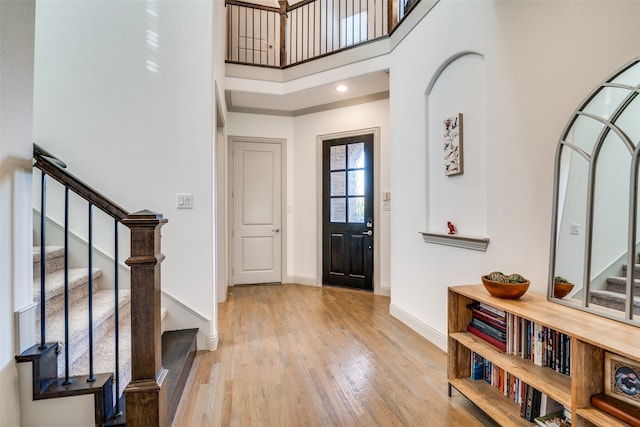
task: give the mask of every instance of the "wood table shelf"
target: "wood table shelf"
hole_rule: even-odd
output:
[[[473,401],[475,405],[501,425],[505,425],[524,426],[531,427],[531,423],[520,417],[519,412],[519,405],[513,401],[505,398],[500,391],[483,380],[472,380],[468,378],[458,378],[449,380],[450,385],[466,397]]]
[[[530,292],[515,300],[502,299],[491,296],[481,284],[449,287],[448,328],[448,382],[503,426],[532,426],[533,424],[520,417],[519,405],[502,394],[500,390],[481,380],[470,380],[471,356],[474,352],[522,381],[554,399],[572,412],[572,426],[577,427],[587,426],[620,427],[628,425],[592,406],[590,402],[591,396],[604,391],[604,356],[606,352],[618,354],[640,363],[640,329],[635,326],[602,317],[548,301],[545,296]],[[530,361],[504,352],[466,330],[473,317],[469,304],[483,302],[496,308],[566,335],[571,341],[571,367],[572,377],[559,373],[550,368],[536,365]]]

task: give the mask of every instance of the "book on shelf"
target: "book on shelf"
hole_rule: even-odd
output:
[[[563,413],[563,411],[559,411],[554,413],[542,416],[536,417],[534,420],[537,425],[545,427],[561,427],[570,426],[570,422],[566,418]]]
[[[499,340],[491,336],[476,328],[471,324],[467,327],[467,331],[473,334],[504,352],[506,351],[506,343]]]
[[[543,417],[552,413],[558,413],[562,414],[565,409],[563,406],[545,394],[531,386],[525,383],[522,383],[521,400],[519,401],[520,407],[520,416],[530,422],[536,422],[536,418]]]
[[[541,392],[533,387],[528,386],[527,395],[526,410],[524,418],[528,421],[533,422],[535,418],[540,415],[540,408]]]
[[[539,412],[540,416],[543,416],[556,413],[558,412],[562,412],[564,409],[563,405],[554,400],[544,393],[542,393],[540,401],[540,408]]]
[[[543,349],[542,349],[544,341],[543,333],[544,333],[543,327],[538,323],[534,323],[533,334],[534,338],[533,343],[534,350],[533,351],[533,363],[538,366],[543,366]]]
[[[477,305],[480,309],[494,314],[495,315],[502,318],[502,319],[506,319],[506,312],[490,305],[482,302],[478,302]]]
[[[472,380],[476,380],[483,379],[484,375],[484,369],[485,359],[477,353],[472,352],[471,364],[471,374],[470,376]]]
[[[506,343],[506,333],[486,323],[479,319],[474,317],[472,320],[471,324],[478,329],[491,336],[497,339]]]
[[[478,319],[504,332],[508,331],[507,330],[507,322],[501,319],[490,314],[484,312],[475,307],[472,310],[473,319],[474,318]]]
[[[483,377],[486,382],[490,384],[491,382],[492,363],[485,359],[484,368],[484,375]]]
[[[602,393],[591,396],[590,402],[593,406],[609,414],[634,427],[640,427],[640,407],[635,406],[617,399],[611,396]]]
[[[520,417],[525,418],[526,418],[526,412],[528,400],[529,387],[527,383],[522,383],[521,395],[522,397],[518,402],[520,405]]]

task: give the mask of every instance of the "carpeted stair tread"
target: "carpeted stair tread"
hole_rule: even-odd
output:
[[[63,270],[58,270],[48,273],[45,277],[45,302],[51,301],[55,298],[59,298],[64,296],[65,275]],[[89,276],[87,268],[69,268],[69,292],[71,297],[73,296],[77,287],[87,284]],[[40,301],[40,277],[33,279],[33,285],[34,301]],[[100,269],[94,268],[92,271],[94,290],[98,288],[96,281],[102,274]]]
[[[635,277],[640,277],[640,264],[635,264],[634,267],[634,274],[637,276]],[[627,264],[625,264],[622,266],[623,274],[626,275],[627,269],[628,268]]]
[[[45,272],[47,273],[64,268],[64,246],[52,246],[45,246]],[[39,246],[33,246],[33,273],[34,279],[40,277],[41,273],[40,261],[41,257],[41,251]]]
[[[613,292],[619,293],[626,294],[626,277],[611,276],[607,278],[607,290]],[[634,282],[634,296],[640,296],[640,279],[636,279]]]
[[[73,365],[77,359],[87,352],[89,347],[88,328],[89,321],[87,307],[85,303],[71,305],[69,312],[69,340],[71,345],[67,347],[64,335],[64,320],[62,311],[56,316],[47,318],[46,337],[48,342],[59,341],[63,349],[58,359],[59,375],[63,375],[64,359],[64,352],[69,351],[70,363]],[[114,290],[104,290],[93,293],[93,315],[94,345],[100,340],[113,328],[114,308]],[[130,291],[121,290],[119,296],[120,318],[128,317],[130,313]]]
[[[45,256],[47,259],[51,258],[64,256],[64,247],[55,245],[49,245],[45,247]],[[33,262],[38,263],[41,257],[41,253],[40,246],[33,246]]]
[[[624,284],[626,285],[626,277],[616,276],[610,276],[608,277],[607,278],[607,283]],[[635,286],[640,286],[640,279],[635,279],[634,282],[635,282]]]
[[[622,293],[605,290],[596,290],[590,292],[590,303],[593,304],[620,311],[624,311],[625,307],[626,295]],[[640,297],[634,297],[633,302],[633,310],[634,314],[640,314]]]
[[[131,349],[130,334],[131,329],[130,316],[126,316],[119,325],[119,352],[120,356],[119,363],[119,374],[118,378],[114,375],[114,399],[116,398],[115,393],[119,393],[118,397],[122,395],[124,389],[131,379]],[[115,329],[111,328],[95,345],[94,352],[94,374],[106,373],[115,373],[116,369],[115,362]],[[70,371],[70,375],[86,375],[89,371],[89,355],[87,351],[79,357],[72,365]],[[116,388],[116,380],[120,383],[119,388]]]

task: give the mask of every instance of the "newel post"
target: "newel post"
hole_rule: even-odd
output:
[[[168,426],[166,376],[168,371],[162,367],[161,324],[161,283],[160,266],[164,257],[161,253],[161,227],[168,221],[162,215],[147,211],[140,211],[129,215],[121,222],[131,230],[131,254],[126,263],[131,269],[131,335],[132,357],[132,379],[124,391],[126,399],[126,424],[137,427],[143,426],[164,427]]]
[[[287,18],[287,14],[288,0],[279,0],[280,10],[280,66],[283,67],[287,65],[287,59],[286,38]]]

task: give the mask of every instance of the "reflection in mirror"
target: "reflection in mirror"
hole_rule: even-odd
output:
[[[640,151],[637,147],[640,140],[640,57],[626,65],[593,91],[575,112],[563,132],[556,154],[554,193],[554,210],[548,295],[551,300],[605,316],[631,323],[640,321],[640,301],[634,305],[634,293],[640,295],[640,232],[637,227],[640,211],[637,207],[637,193],[640,186],[638,170]],[[566,296],[554,294],[556,276],[561,276],[575,286]],[[638,283],[637,291],[632,283]]]
[[[598,153],[594,184],[592,228],[591,239],[590,292],[589,304],[616,309],[611,315],[622,316],[625,304],[620,300],[625,293],[626,280],[624,276],[624,269],[627,261],[629,197],[629,177],[631,154],[622,141],[614,133],[609,133]]]
[[[562,276],[575,286],[567,298],[582,298],[584,269],[586,209],[587,203],[587,187],[589,167],[588,161],[576,151],[563,146],[561,161],[561,175],[559,184],[558,223],[556,245],[555,276]],[[567,193],[569,188],[573,191]]]

